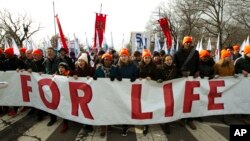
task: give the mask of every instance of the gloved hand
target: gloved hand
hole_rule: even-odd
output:
[[[122,77],[118,76],[120,77],[117,77],[118,82],[119,81],[122,81]]]
[[[135,78],[131,78],[130,81],[133,82],[137,79]]]
[[[93,80],[97,80],[97,76],[93,76]]]
[[[162,83],[164,81],[162,79],[158,79],[157,82],[158,83]]]
[[[114,81],[115,78],[114,77],[110,77],[110,81]]]
[[[182,76],[184,77],[188,77],[190,73],[189,71],[182,71]]]

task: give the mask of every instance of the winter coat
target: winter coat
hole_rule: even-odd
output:
[[[128,64],[118,65],[117,70],[117,78],[123,78],[134,79],[134,81],[137,77],[137,71],[138,73],[137,67],[133,64],[135,63],[130,62],[126,63]]]
[[[156,80],[159,79],[159,74],[158,76],[159,72],[157,68],[155,63],[151,62],[149,64],[145,64],[142,62],[139,67],[139,77],[142,78],[150,77],[152,80]]]
[[[88,76],[93,77],[95,73],[95,69],[90,66],[91,65],[87,65],[83,68],[78,67],[80,66],[76,66],[74,73],[74,75],[77,75],[79,77],[87,77]]]
[[[219,60],[219,61],[215,63],[214,68],[214,70],[216,75],[225,76],[230,76],[234,75],[235,72],[234,65],[233,61],[227,62],[229,63],[224,63],[224,60],[223,59]]]
[[[59,63],[63,62],[67,63],[68,62],[64,59],[57,57],[53,58],[52,60],[47,58],[46,58],[44,63],[45,65],[45,73],[48,74],[55,74],[57,72]]]
[[[247,71],[249,74],[250,72],[250,58],[239,58],[235,63],[235,72],[238,73],[242,73],[242,70]]]
[[[174,55],[174,63],[176,66],[177,71],[178,75],[182,76],[182,72],[184,71],[188,71],[191,73],[188,75],[192,76],[197,72],[199,71],[199,52],[195,50],[195,52],[192,57],[184,67],[183,64],[184,64],[186,59],[187,59],[189,55],[191,50],[187,50],[183,48],[179,49]]]
[[[42,59],[37,61],[33,60],[32,61],[29,65],[28,64],[26,68],[29,69],[30,69],[34,72],[43,72],[44,74],[45,70],[45,66],[44,62],[45,60],[43,57]]]
[[[164,81],[171,80],[177,78],[176,66],[173,64],[170,66],[169,66],[165,64],[163,64],[160,72],[161,77],[159,78],[162,79]]]
[[[211,79],[214,75],[214,67],[213,67],[215,63],[213,60],[214,59],[209,59],[208,61],[204,61],[200,60],[200,67],[199,65],[200,69],[199,67],[200,72],[200,76],[201,78],[206,77],[210,77]]]
[[[16,57],[18,56],[14,56],[11,58],[7,58],[4,62],[4,71],[12,70],[16,70],[18,68],[19,69],[23,69],[24,67],[24,63],[20,60]]]
[[[117,74],[117,69],[116,67],[112,65],[109,67],[104,67],[104,65],[99,65],[96,70],[95,73],[95,77],[100,78],[115,78]]]

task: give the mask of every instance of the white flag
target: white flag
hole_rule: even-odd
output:
[[[20,54],[20,52],[18,47],[13,37],[12,40],[12,46],[14,50],[14,55],[15,53],[18,57]]]
[[[220,41],[220,36],[218,33],[217,43],[215,51],[215,62],[218,62],[220,59],[220,46],[219,39]]]
[[[200,44],[199,40],[196,47],[197,52],[198,51],[199,51]]]
[[[207,46],[207,50],[211,51],[212,49],[210,38],[209,38]]]
[[[201,52],[199,51],[203,50],[203,45],[202,41],[203,43],[203,39],[202,37],[200,42],[198,51]]]
[[[114,45],[112,33],[111,31],[111,44],[110,48],[113,49],[114,47]]]
[[[108,43],[107,45],[105,34],[103,36],[102,48],[105,52],[108,51]]]
[[[100,45],[98,33],[96,30],[96,47],[99,52],[100,49]]]
[[[58,37],[57,44],[57,50],[59,51],[62,47],[61,39],[59,38]]]
[[[246,41],[245,46],[248,45],[250,45],[249,36],[248,36]]]
[[[8,42],[6,38],[4,38],[4,49],[6,49],[10,47]]]
[[[165,38],[164,43],[162,50],[164,50],[166,54],[168,53],[167,42],[166,44],[166,40]]]
[[[124,35],[123,33],[122,40],[122,48],[127,48],[124,46],[124,42],[125,38],[124,40]]]
[[[154,51],[159,52],[160,52],[161,48],[159,40],[157,34],[155,34],[155,38]]]
[[[75,55],[78,56],[79,56],[80,52],[80,48],[78,40],[78,37],[77,39],[74,33],[74,43]]]

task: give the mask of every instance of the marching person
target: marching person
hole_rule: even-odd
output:
[[[192,46],[192,37],[190,36],[185,36],[183,40],[183,47],[177,51],[174,55],[174,64],[176,64],[177,72],[178,75],[182,77],[185,77],[192,76],[195,78],[199,76],[199,63],[200,65],[199,56],[199,52],[194,48],[196,47]],[[187,125],[193,130],[196,130],[196,127],[194,123],[192,118],[188,118],[186,121]]]
[[[108,53],[106,53],[102,56],[101,63],[98,67],[95,72],[95,74],[93,78],[95,79],[93,80],[97,80],[97,78],[110,78],[111,81],[115,81],[114,80],[116,76],[116,68],[113,64],[112,66],[113,60],[113,56]],[[106,135],[106,132],[108,128],[108,126],[104,126],[106,125],[102,126],[101,125],[101,129],[100,136],[103,137]]]
[[[134,82],[136,80],[137,76],[137,67],[135,65],[130,59],[129,51],[125,48],[122,48],[119,54],[120,57],[119,58],[117,69],[117,79],[118,81],[122,81],[123,78],[127,78],[130,79],[131,82]],[[129,127],[128,125],[123,125],[122,128],[123,128],[122,131],[121,136],[127,136],[127,134]]]
[[[75,69],[73,77],[76,79],[79,77],[86,77],[88,79],[91,77],[93,77],[95,73],[95,69],[94,68],[90,66],[88,58],[88,55],[86,53],[82,53],[80,57],[78,59],[75,65]],[[85,129],[88,132],[92,132],[93,130],[93,126],[89,125],[87,125],[86,124]]]
[[[156,64],[153,63],[152,60],[150,51],[146,49],[143,50],[142,58],[141,62],[139,66],[139,79],[142,80],[140,79],[145,79],[149,81],[152,80],[156,81],[158,79],[157,74],[158,74]],[[146,135],[147,135],[149,126],[147,125],[145,125],[143,129],[143,134]]]
[[[46,49],[47,58],[46,58],[44,63],[45,65],[45,73],[48,74],[52,75],[55,74],[58,69],[58,67],[59,63],[63,62],[67,63],[67,62],[64,58],[60,58],[56,56],[56,50],[55,52],[54,48],[50,47]],[[51,114],[50,115],[50,120],[47,125],[47,126],[51,126],[57,121],[57,117],[55,115]]]
[[[58,75],[66,76],[67,77],[72,76],[72,72],[71,72],[68,64],[64,62],[60,62],[62,63],[59,63],[58,67],[58,71],[55,73]],[[67,131],[68,129],[68,120],[64,119],[63,120],[63,125],[60,131],[60,133],[63,133]]]

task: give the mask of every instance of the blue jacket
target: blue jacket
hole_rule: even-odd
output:
[[[112,65],[110,68],[106,68],[102,65],[98,66],[98,67],[95,72],[95,77],[100,78],[115,78],[117,74],[117,68],[116,67]]]
[[[137,77],[138,72],[137,68],[134,63],[130,62],[126,65],[118,66],[117,71],[117,78],[121,78],[136,79]]]

